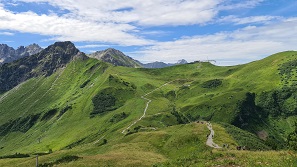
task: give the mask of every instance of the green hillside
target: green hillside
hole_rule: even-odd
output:
[[[186,166],[195,165],[206,166],[225,165],[256,166],[267,163],[272,166],[296,164],[296,153],[287,150],[287,136],[294,131],[294,123],[297,117],[296,87],[297,81],[297,52],[291,51],[276,54],[262,60],[239,66],[221,67],[204,62],[199,62],[160,69],[148,69],[114,66],[95,59],[73,59],[64,67],[58,69],[50,76],[40,75],[25,81],[0,96],[0,158],[0,166],[32,166],[35,162],[35,154],[40,154],[40,164],[46,165],[77,166],[153,166]],[[215,132],[214,142],[221,146],[228,144],[228,148],[215,150],[205,145],[206,137],[209,133],[206,125],[200,121],[211,121]],[[246,145],[251,151],[236,151],[237,145]],[[18,153],[31,156],[26,158],[9,158],[9,156]]]

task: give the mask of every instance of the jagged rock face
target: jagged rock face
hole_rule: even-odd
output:
[[[10,63],[3,64],[0,68],[0,93],[7,91],[14,87],[20,83],[25,81],[33,77],[42,76],[48,76],[54,73],[58,69],[66,66],[66,64],[70,62],[80,51],[75,47],[73,43],[69,42],[56,42],[55,44],[51,45],[37,54],[25,57]],[[78,55],[81,57],[83,55]]]
[[[15,57],[15,50],[11,47],[7,46],[9,45],[4,44],[0,44],[0,64],[4,63],[8,60],[13,59],[11,58]]]
[[[110,63],[116,66],[123,66],[136,68],[139,67],[143,67],[140,65],[142,64],[137,61],[126,55],[120,51],[112,48],[110,48],[102,51],[98,51],[89,55],[90,57],[95,58],[102,61]]]
[[[4,44],[0,44],[0,65],[4,63],[8,63],[26,56],[28,56],[39,53],[42,49],[39,45],[35,44],[32,44],[26,47],[22,46],[15,50],[14,48],[7,46],[9,45]]]
[[[90,57],[86,56],[87,55],[83,52],[79,52],[71,59],[76,60],[86,60]]]
[[[25,53],[28,53],[29,55],[33,55],[38,53],[43,50],[39,45],[35,44],[32,44],[26,47],[25,48]]]

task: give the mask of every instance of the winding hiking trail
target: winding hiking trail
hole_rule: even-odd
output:
[[[212,128],[211,122],[210,124],[208,121],[207,126],[210,131],[210,135],[209,133],[206,143],[206,145],[207,145],[214,148],[223,148],[219,146],[213,142],[214,132],[214,130]]]
[[[150,92],[145,94],[146,95],[141,96],[141,98],[147,101],[146,106],[145,108],[142,116],[131,124],[125,129],[122,131],[122,134],[125,134],[125,132],[138,122],[142,120],[146,115],[146,113],[150,103],[151,103],[152,100],[145,97],[152,93],[158,90],[172,82],[176,80],[174,80],[169,82],[168,82],[155,89]]]

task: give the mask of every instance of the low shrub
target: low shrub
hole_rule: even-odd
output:
[[[52,118],[58,111],[58,109],[56,108],[54,109],[52,109],[48,111],[41,117],[41,121],[48,120]]]
[[[75,156],[71,155],[66,155],[68,156],[65,156],[53,162],[41,164],[40,163],[39,167],[51,167],[64,163],[68,163],[74,161],[75,161],[82,158],[82,157]]]
[[[108,111],[116,110],[115,105],[117,99],[114,96],[110,94],[106,94],[101,92],[101,93],[98,94],[92,99],[94,107],[93,112],[92,110],[91,115],[94,115]]]
[[[215,88],[219,87],[222,83],[222,80],[220,79],[212,79],[214,80],[209,80],[205,82],[202,83],[201,87],[204,88]]]
[[[16,153],[12,155],[1,156],[0,159],[13,158],[26,158],[31,156],[28,154]]]

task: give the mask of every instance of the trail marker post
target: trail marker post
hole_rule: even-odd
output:
[[[38,167],[38,153],[36,156],[36,167]]]

